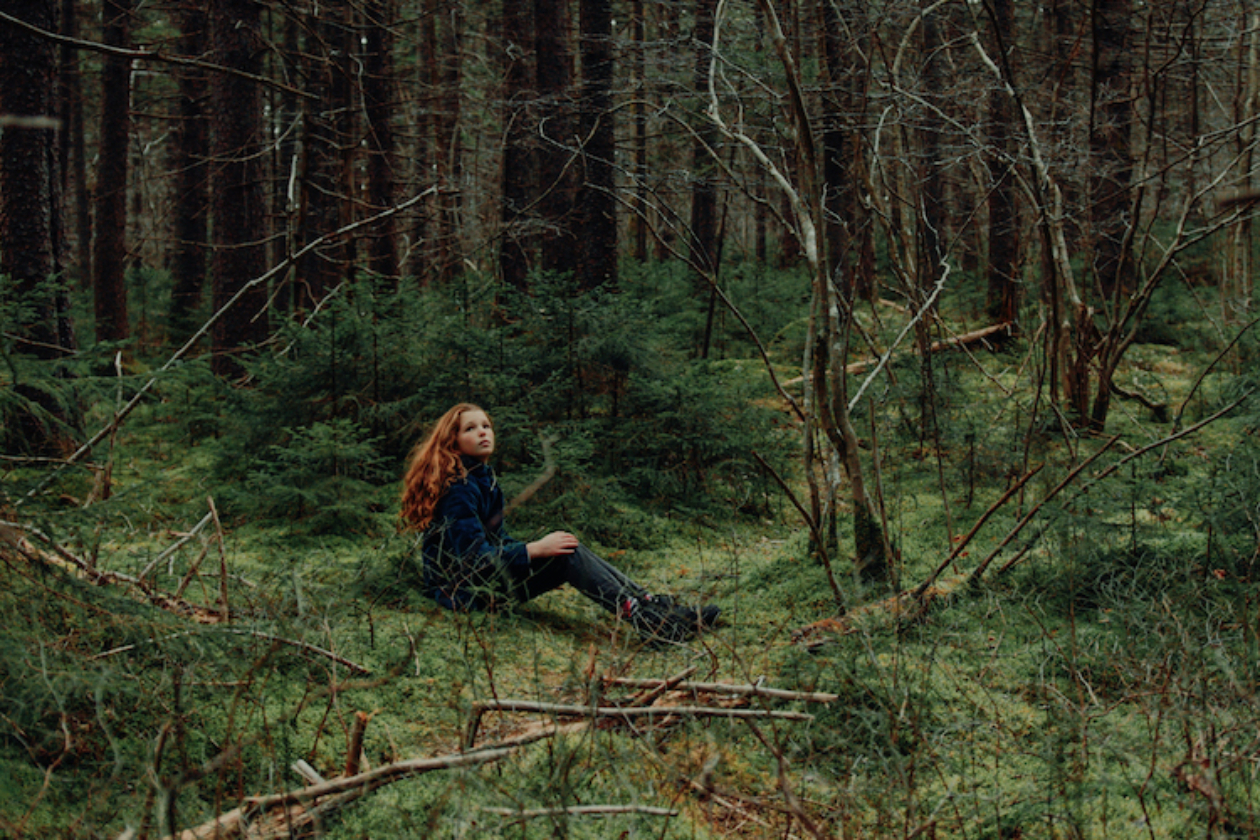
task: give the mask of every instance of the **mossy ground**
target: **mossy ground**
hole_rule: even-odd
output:
[[[614,702],[631,691],[601,684],[598,677],[664,678],[695,667],[692,679],[835,693],[835,703],[753,702],[753,707],[809,711],[811,721],[697,719],[658,728],[618,725],[540,740],[489,766],[427,774],[381,788],[319,823],[320,837],[785,837],[1098,837],[1255,836],[1258,665],[1253,536],[1208,528],[1210,513],[1230,508],[1254,465],[1245,427],[1222,423],[1121,469],[1085,494],[1065,490],[1001,556],[1007,560],[1036,532],[1017,565],[957,589],[913,623],[877,613],[854,631],[801,643],[793,632],[837,611],[829,583],[789,505],[728,518],[631,511],[625,522],[652,532],[646,547],[594,546],[651,587],[723,606],[724,626],[691,644],[651,649],[573,592],[560,590],[512,612],[459,615],[440,610],[415,588],[411,539],[393,533],[391,486],[365,501],[369,525],[354,533],[313,535],[298,523],[221,520],[153,567],[152,584],[170,593],[197,563],[184,597],[214,606],[226,580],[232,623],[205,626],[145,603],[124,586],[97,587],[4,550],[0,833],[17,837],[116,837],[129,828],[152,837],[200,824],[251,796],[299,787],[292,765],[301,758],[329,778],[341,772],[355,714],[368,713],[364,755],[369,766],[459,751],[475,702],[498,698],[570,703]],[[904,586],[924,580],[1027,460],[1047,468],[980,533],[945,576],[972,570],[1100,439],[1027,434],[1027,401],[955,402],[951,444],[935,451],[897,434],[897,421],[882,416],[881,481]],[[69,471],[51,496],[12,512],[99,567],[135,576],[204,517],[216,492],[201,446],[172,441],[161,405],[145,408],[125,427],[112,452],[112,495],[85,507],[94,475]],[[1127,373],[1158,367],[1173,404],[1199,362],[1162,347],[1138,347]],[[1123,439],[1094,472],[1171,431],[1122,403],[1109,430]],[[667,808],[678,813],[515,817],[500,812],[599,804]],[[850,606],[876,601],[889,594],[849,575],[843,527],[835,572]],[[492,712],[479,726],[479,744],[504,740],[537,717]],[[1021,358],[995,360],[984,378],[1014,388]],[[525,537],[547,526],[525,509],[515,530]],[[289,641],[314,646],[363,667],[364,674]],[[5,480],[18,489],[32,477],[15,470]],[[1209,394],[1187,423],[1215,405]]]

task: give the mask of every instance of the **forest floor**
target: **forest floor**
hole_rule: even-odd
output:
[[[723,607],[722,626],[690,643],[652,647],[571,591],[559,590],[511,612],[459,615],[439,609],[416,588],[412,540],[392,531],[393,486],[374,499],[375,528],[314,537],[298,528],[223,520],[196,448],[171,442],[157,408],[137,415],[109,450],[109,497],[84,504],[102,485],[100,472],[78,471],[61,482],[58,497],[6,511],[0,654],[0,835],[12,837],[316,836],[329,837],[1092,837],[1257,836],[1260,770],[1255,558],[1209,527],[1206,510],[1238,501],[1225,484],[1242,481],[1245,434],[1220,423],[1147,458],[1130,460],[1086,494],[1079,486],[1171,431],[1122,407],[1116,411],[1118,442],[1098,437],[1041,440],[1033,459],[1047,468],[991,520],[939,576],[935,602],[919,610],[853,578],[841,548],[833,572],[852,613],[845,618],[789,504],[725,522],[656,514],[653,550],[593,546],[655,589]],[[933,454],[909,447],[885,454],[884,487],[903,591],[928,579],[1013,479],[984,459],[984,437],[942,467]],[[1137,349],[1132,364],[1186,382],[1193,367],[1163,348]],[[1040,514],[980,580],[963,580],[1033,510]],[[1109,449],[1060,497],[1056,489],[1074,467],[1105,446]],[[1229,455],[1242,465],[1223,485],[1212,480]],[[942,502],[938,476],[947,469],[952,479]],[[30,478],[15,470],[5,479],[18,488]],[[521,538],[542,526],[525,515]]]

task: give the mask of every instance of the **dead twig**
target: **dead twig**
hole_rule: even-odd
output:
[[[653,704],[659,697],[683,684],[686,679],[697,670],[699,666],[693,665],[672,677],[662,680],[652,680],[644,681],[639,687],[648,689],[647,691],[635,696],[630,704],[644,706]]]

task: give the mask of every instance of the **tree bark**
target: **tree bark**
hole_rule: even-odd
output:
[[[33,120],[31,125],[9,125],[0,130],[0,281],[0,305],[18,305],[21,318],[10,327],[15,335],[14,348],[22,355],[44,360],[58,359],[75,348],[73,334],[66,310],[66,298],[60,283],[61,230],[56,220],[59,208],[58,135],[54,122],[55,112],[56,66],[53,48],[48,42],[8,24],[0,23],[0,115],[16,120]],[[32,402],[40,411],[15,410],[0,427],[0,440],[7,451],[55,454],[65,447],[62,433],[40,416],[65,417],[56,403],[41,389],[31,388],[18,376],[11,386],[18,395]],[[6,6],[8,13],[46,30],[53,28],[52,3],[28,0]]]
[[[696,276],[697,298],[713,302],[713,293],[709,286],[718,279],[718,191],[715,156],[718,152],[718,132],[711,121],[706,120],[695,129],[691,158],[692,192],[689,225],[689,263]],[[698,98],[707,96],[716,0],[696,0],[695,11],[694,43],[696,54],[693,84]],[[697,355],[707,359],[711,334],[707,328],[701,339]]]
[[[1130,251],[1133,154],[1131,147],[1133,112],[1129,47],[1129,34],[1132,0],[1096,0],[1093,10],[1093,75],[1091,91],[1090,134],[1090,207],[1093,259],[1093,279],[1104,303],[1110,302],[1117,292],[1131,291],[1134,285],[1132,255]]]
[[[647,104],[649,93],[646,57],[646,20],[643,0],[631,0],[631,21],[634,56],[632,67],[635,98],[632,110],[633,118],[633,169],[634,177],[631,200],[633,209],[630,224],[633,258],[639,262],[646,262],[649,257],[648,243],[650,222],[648,216],[650,204],[648,197],[648,177]]]
[[[394,41],[392,33],[396,24],[396,0],[370,0],[366,7],[364,58],[363,101],[368,154],[366,165],[367,194],[371,212],[379,212],[393,206],[395,202],[394,185],[399,175],[396,156],[393,116],[398,104],[394,90],[396,82],[393,57]],[[369,271],[377,278],[378,286],[384,290],[396,288],[399,273],[396,218],[392,215],[377,224],[369,234],[367,261]]]
[[[207,81],[203,69],[183,66],[178,72],[180,124],[177,131],[173,162],[176,173],[174,204],[174,251],[171,258],[173,281],[169,319],[171,338],[180,344],[197,329],[207,270],[208,218],[209,188],[206,169],[209,146],[208,122],[205,110],[207,102]],[[179,7],[179,48],[182,55],[198,58],[204,54],[208,43],[207,18],[203,4],[189,1]]]
[[[1012,138],[1015,133],[1012,126],[1013,115],[1010,100],[1005,92],[995,87],[989,95],[988,122],[989,141],[991,148],[988,166],[988,213],[987,308],[991,321],[1003,323],[1017,322],[1020,302],[1019,263],[1019,245],[1020,235],[1017,204],[1017,175]],[[993,0],[991,6],[992,54],[1002,54],[1014,41],[1014,20],[1012,0]]]
[[[348,7],[340,3],[320,8],[307,22],[307,40],[303,70],[315,99],[305,102],[305,169],[302,180],[301,208],[298,214],[298,246],[303,246],[351,221],[349,206],[351,198],[347,182],[352,178],[349,158],[356,144],[351,139],[355,112],[351,100]],[[353,268],[347,241],[330,242],[308,253],[298,264],[296,306],[299,311],[309,311],[343,278],[351,275]]]
[[[570,228],[573,205],[573,181],[570,163],[573,145],[573,127],[571,97],[572,73],[567,0],[534,0],[535,17],[536,81],[539,97],[541,145],[539,149],[539,213],[542,224],[540,264],[544,271],[571,271],[574,267],[574,235]]]
[[[127,265],[127,193],[129,145],[131,129],[130,108],[130,60],[110,54],[102,60],[100,138],[95,207],[96,211],[94,302],[97,341],[124,341],[130,336],[125,276]],[[104,0],[102,7],[103,42],[110,47],[129,48],[132,0]]]
[[[90,290],[93,276],[91,269],[91,208],[86,176],[86,133],[84,123],[84,102],[82,76],[77,52],[68,44],[62,44],[59,51],[58,65],[61,129],[59,148],[60,190],[64,214],[71,227],[65,231],[66,239],[72,239],[73,248],[67,248],[67,255],[72,254],[68,264],[68,274],[76,278],[82,288]],[[60,0],[60,33],[71,40],[79,37],[78,4],[73,0]]]
[[[504,4],[501,16],[501,38],[503,46],[504,110],[504,146],[501,179],[501,214],[502,236],[499,254],[500,273],[507,287],[522,290],[526,288],[536,245],[531,216],[536,184],[533,116],[534,32],[530,7],[527,3],[509,2]]]
[[[211,93],[213,120],[212,156],[216,169],[211,180],[213,224],[213,304],[216,311],[263,271],[267,257],[264,242],[266,226],[261,156],[264,146],[261,94],[255,82],[237,75],[217,73],[212,76]],[[214,60],[223,66],[253,74],[260,73],[264,46],[260,33],[260,7],[250,0],[214,0],[209,4]],[[264,340],[268,333],[265,286],[253,286],[214,326],[212,335],[213,369],[220,376],[236,376],[243,370],[236,356]]]
[[[581,165],[583,176],[576,200],[576,214],[580,228],[577,280],[579,289],[615,288],[617,283],[618,241],[614,162],[616,154],[612,92],[614,65],[611,3],[607,0],[580,0],[580,41],[582,76],[579,135],[582,144]]]
[[[447,4],[430,0],[428,8],[431,19],[427,36],[430,46],[430,64],[429,71],[434,113],[432,121],[434,169],[439,189],[437,200],[434,240],[432,249],[436,278],[440,282],[450,282],[463,267],[460,217],[462,209],[461,184],[463,173],[462,145],[459,132],[461,116],[462,45],[463,9],[459,3]]]
[[[54,239],[55,181],[54,158],[48,153],[57,145],[57,133],[52,124],[40,126],[13,126],[0,130],[0,246],[0,272],[12,286],[6,292],[28,308],[29,316],[17,325],[21,338],[17,346],[21,352],[45,359],[57,357],[56,302],[48,284],[58,270],[58,246]],[[15,27],[0,23],[0,114],[15,118],[52,119],[55,67],[51,45]],[[11,14],[42,28],[52,27],[51,6],[38,0],[10,4]]]

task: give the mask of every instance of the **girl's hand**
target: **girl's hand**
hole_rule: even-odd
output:
[[[577,537],[570,533],[561,531],[555,531],[538,540],[527,544],[527,550],[530,558],[545,558],[557,556],[571,552],[577,548],[579,544]]]

